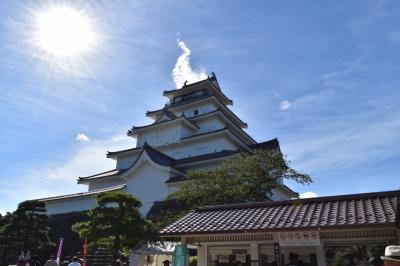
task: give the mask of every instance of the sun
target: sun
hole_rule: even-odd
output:
[[[67,6],[57,6],[36,13],[36,26],[34,32],[35,43],[45,52],[53,56],[67,58],[69,58],[82,55],[93,49],[95,39],[95,35],[89,18],[85,13]]]

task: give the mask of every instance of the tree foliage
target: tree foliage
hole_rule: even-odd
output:
[[[142,218],[139,209],[142,205],[140,201],[130,194],[118,192],[106,192],[96,195],[97,205],[88,212],[89,220],[85,222],[78,223],[73,226],[73,230],[79,233],[81,238],[87,238],[88,244],[92,246],[109,248],[113,255],[113,263],[115,263],[119,252],[125,249],[129,249],[137,246],[145,240],[150,226],[149,222]]]
[[[48,235],[49,230],[46,226],[47,217],[46,212],[45,203],[34,200],[30,200],[19,203],[17,210],[12,213],[7,213],[0,223],[0,249],[2,253],[1,259],[3,266],[10,262],[15,262],[21,251],[29,251],[33,254],[37,255],[42,259],[48,256],[48,253],[54,245],[50,241]]]
[[[284,179],[290,179],[302,184],[308,184],[312,181],[309,175],[300,173],[288,166],[290,162],[277,151],[255,150],[249,153],[241,153],[230,157],[223,162],[219,167],[212,171],[206,172],[189,172],[187,181],[180,185],[177,191],[169,196],[169,199],[175,198],[179,201],[184,203],[187,208],[191,209],[198,206],[221,204],[226,204],[268,200],[271,195],[271,191],[275,187]]]

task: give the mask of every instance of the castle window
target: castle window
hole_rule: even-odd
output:
[[[196,109],[195,108],[194,113],[195,116],[198,115],[198,109]]]

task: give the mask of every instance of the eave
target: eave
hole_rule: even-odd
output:
[[[137,135],[137,133],[145,131],[149,129],[153,129],[161,126],[165,126],[170,125],[176,123],[181,123],[188,127],[192,130],[198,130],[199,128],[198,126],[191,121],[185,116],[181,116],[179,117],[174,119],[163,121],[158,123],[154,123],[149,125],[137,127],[132,127],[132,129],[128,131],[127,135],[133,137]]]
[[[214,94],[218,95],[218,96],[225,105],[230,105],[234,102],[226,96],[210,79],[207,79],[187,85],[179,89],[170,90],[166,90],[163,92],[163,96],[165,96],[169,98],[170,99],[189,93],[194,92],[199,89],[201,89],[202,86],[206,85],[208,89],[212,90]]]
[[[192,101],[187,102],[183,104],[177,105],[172,106],[168,107],[168,110],[178,110],[183,107],[187,107],[193,104],[197,104],[211,99],[214,100],[220,110],[225,113],[226,111],[226,115],[231,117],[234,122],[235,123],[241,128],[247,128],[247,124],[241,120],[241,119],[219,100],[215,96],[211,95],[206,97],[201,97]],[[165,108],[161,109],[160,109],[152,111],[148,111],[146,112],[146,116],[151,118],[153,119],[157,119],[157,115],[158,117],[164,109]],[[188,118],[191,119],[192,117]]]
[[[111,187],[105,189],[91,190],[93,191],[78,193],[65,195],[50,197],[46,198],[38,199],[38,201],[45,202],[55,201],[72,199],[88,197],[104,192],[115,191],[121,190],[125,188],[126,187],[125,183],[124,185],[120,185]]]

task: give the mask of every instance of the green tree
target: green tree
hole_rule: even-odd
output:
[[[13,233],[10,229],[11,219],[12,219],[12,215],[11,213],[7,213],[6,215],[1,217],[0,224],[0,253],[1,263],[0,265],[8,265],[8,260],[10,253],[14,253],[10,250],[11,245],[14,241],[13,237]]]
[[[312,181],[309,175],[300,173],[288,166],[290,162],[278,152],[274,151],[255,150],[248,153],[241,153],[230,157],[223,162],[219,167],[212,171],[206,172],[192,172],[188,173],[188,180],[179,186],[178,190],[169,196],[169,200],[174,198],[186,205],[186,209],[191,209],[200,206],[220,204],[226,204],[268,200],[271,195],[271,191],[282,179],[290,179],[302,184],[308,184]]]
[[[143,204],[138,199],[128,193],[116,192],[106,192],[96,195],[97,205],[88,212],[89,220],[85,222],[78,223],[73,226],[73,230],[79,233],[81,238],[87,238],[89,246],[108,248],[112,252],[113,258],[113,264],[115,264],[118,257],[118,253],[125,249],[129,249],[137,246],[147,240],[147,236],[150,226],[149,222],[142,218],[139,209]]]
[[[49,239],[48,234],[49,229],[46,226],[47,217],[46,212],[45,203],[35,200],[20,202],[16,211],[11,214],[10,213],[5,216],[1,223],[0,232],[0,246],[3,252],[2,257],[2,262],[4,266],[9,262],[15,262],[18,256],[21,251],[29,251],[33,254],[37,255],[42,259],[48,256],[50,249],[54,246]]]

